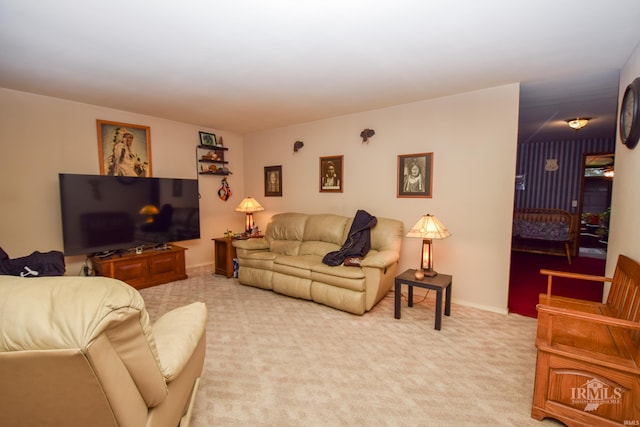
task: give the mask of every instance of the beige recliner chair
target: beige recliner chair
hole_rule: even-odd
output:
[[[179,426],[187,424],[204,360],[207,311],[204,303],[198,302],[168,312],[151,325],[142,297],[135,289],[120,281],[108,278],[60,277],[24,278],[0,275],[0,425],[13,427],[28,426],[100,427],[104,426],[131,427]]]

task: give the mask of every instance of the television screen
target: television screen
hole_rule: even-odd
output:
[[[173,242],[200,238],[198,179],[149,178],[70,174],[59,174],[59,181],[64,249],[64,255],[96,254],[139,247],[158,246]]]

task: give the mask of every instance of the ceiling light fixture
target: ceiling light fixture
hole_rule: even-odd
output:
[[[576,131],[580,130],[581,129],[587,125],[592,118],[588,117],[583,117],[585,118],[577,118],[569,119],[565,120],[569,126],[570,127]]]

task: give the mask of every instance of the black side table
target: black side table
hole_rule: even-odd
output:
[[[414,275],[416,269],[409,269],[395,277],[395,286],[394,290],[395,294],[395,305],[394,316],[397,320],[401,318],[401,285],[405,283],[408,287],[408,307],[413,307],[413,286],[415,286],[436,291],[436,306],[435,327],[436,331],[441,329],[442,309],[442,294],[444,289],[446,291],[445,298],[445,315],[450,316],[452,275],[439,274],[434,277],[426,277],[422,280],[416,279]]]

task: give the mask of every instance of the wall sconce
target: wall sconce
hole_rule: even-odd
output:
[[[265,209],[253,198],[247,196],[235,210],[239,212],[246,212],[246,221],[245,223],[246,233],[250,233],[254,226],[253,212],[262,211]]]
[[[418,221],[409,231],[405,237],[415,237],[423,239],[422,253],[420,263],[421,269],[417,269],[415,275],[416,279],[420,280],[425,277],[433,277],[438,274],[433,268],[433,254],[432,239],[443,239],[452,235],[445,226],[433,215],[427,214],[421,217]]]
[[[570,127],[576,131],[578,131],[587,125],[592,118],[588,117],[583,117],[585,118],[577,118],[569,119],[565,120],[569,126]]]
[[[370,129],[366,128],[368,129],[364,129],[360,134],[363,143],[368,142],[368,139],[375,135],[375,131],[372,129]]]

